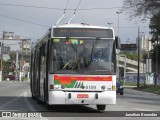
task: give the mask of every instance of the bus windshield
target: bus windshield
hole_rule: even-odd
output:
[[[83,39],[77,38],[54,38],[52,41],[52,51],[51,58],[50,71],[57,74],[88,74],[92,75],[97,74],[104,75],[115,74],[115,68],[116,64],[115,59],[115,50],[114,41],[113,39],[107,40],[109,39],[99,39],[101,38],[96,39],[82,38]]]

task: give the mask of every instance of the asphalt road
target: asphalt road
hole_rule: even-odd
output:
[[[126,120],[134,119],[138,120],[137,119],[133,117],[123,117],[119,118],[118,116],[129,114],[154,113],[154,114],[158,113],[160,115],[160,112],[156,112],[160,110],[160,95],[139,91],[134,90],[130,88],[126,88],[123,96],[119,95],[117,95],[117,104],[115,105],[107,105],[106,108],[105,112],[98,111],[94,105],[84,106],[73,106],[75,105],[69,106],[54,106],[52,109],[48,110],[44,104],[37,104],[37,101],[32,99],[31,96],[29,82],[0,82],[0,112],[9,111],[21,113],[24,112],[38,112],[45,117],[39,118],[33,118],[38,120],[41,119],[47,120],[48,119],[70,119],[74,120],[80,119],[84,119],[84,118],[88,120],[93,119],[91,120],[106,119],[104,120],[109,119],[111,120],[116,119],[128,119]],[[160,117],[159,118],[149,117],[144,117],[139,119],[150,120],[154,119],[152,120],[160,119]],[[46,116],[54,116],[54,118],[49,117],[49,118]],[[2,118],[5,119],[11,119],[9,118]],[[21,118],[14,118],[17,119],[23,119]],[[106,117],[108,116],[113,116],[111,117]]]

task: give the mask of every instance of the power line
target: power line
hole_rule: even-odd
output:
[[[122,28],[126,29],[125,28],[127,29],[132,28],[145,27],[150,27],[148,26],[130,26],[126,27],[120,26],[122,27],[118,27],[120,28],[124,29]],[[115,30],[117,27],[114,27]]]
[[[68,6],[69,0],[67,0],[67,1],[65,9],[66,10]]]
[[[27,7],[32,8],[45,9],[51,9],[63,11],[64,9],[62,8],[54,8],[50,7],[38,6],[32,6],[20,5],[12,4],[4,3],[0,3],[0,5],[10,6],[17,7]],[[119,9],[123,7],[116,7],[102,8],[86,8],[78,9],[79,6],[81,2],[81,0],[80,0],[76,8],[76,10],[77,12],[77,10],[82,11],[95,10],[101,10],[114,9]],[[65,10],[71,10],[69,11],[75,10],[75,9],[72,8],[68,9],[67,8],[68,5],[69,1],[70,0],[68,0],[65,8],[66,8]]]
[[[19,7],[25,7],[34,8],[38,8],[49,9],[62,10],[64,9],[59,8],[55,8],[45,7],[41,6],[43,7],[36,6],[32,6],[20,5],[12,4],[4,3],[0,3],[0,5],[10,6]]]
[[[82,0],[79,0],[79,2],[75,10],[76,12],[78,8],[79,7]]]
[[[76,10],[83,11],[96,10],[104,10],[115,9],[119,9],[123,7],[110,7],[108,8],[88,8],[78,9]],[[70,10],[74,10],[72,9],[67,9]]]
[[[69,19],[68,24],[71,22],[76,15],[76,12],[81,2],[81,0],[79,0],[77,7],[74,9],[74,12],[73,16]]]
[[[6,16],[7,15],[2,15],[0,14],[1,17],[3,17],[16,20],[28,23],[36,25],[43,27],[47,27],[48,29],[49,26],[44,25],[36,23],[29,21],[24,20],[12,17]]]

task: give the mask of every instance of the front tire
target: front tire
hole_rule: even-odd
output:
[[[33,94],[32,92],[32,99],[34,99],[35,101],[36,98]]]
[[[123,92],[121,92],[120,95],[123,95]]]
[[[97,105],[97,110],[100,110],[104,111],[106,107],[106,105]]]

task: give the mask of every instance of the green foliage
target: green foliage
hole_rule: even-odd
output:
[[[141,87],[135,89],[140,90],[153,93],[158,94],[160,95],[160,86],[149,85],[147,86],[139,86]]]
[[[135,60],[137,61],[138,59],[138,55],[135,53],[128,53],[127,56],[128,59]]]
[[[2,63],[3,73],[3,77],[4,77],[10,73],[8,72],[12,72],[13,74],[14,70],[14,67],[11,63],[10,61],[5,62],[7,61],[3,61]]]
[[[25,81],[30,80],[26,77],[23,77],[22,80],[23,81]]]
[[[158,57],[157,55],[158,59],[157,57],[159,65],[160,63],[159,59],[160,61],[160,47],[159,45],[157,49],[157,45],[154,45],[153,49],[149,52],[152,52],[151,57],[153,62],[155,63],[156,61],[156,53],[158,48]]]
[[[158,39],[159,41],[160,31],[160,1],[158,0],[124,0],[123,2],[123,6],[122,11],[127,13],[129,16],[131,18],[140,17],[138,18],[142,17],[142,21],[143,20],[147,18],[150,18],[150,22],[149,26],[151,30],[150,32],[152,35],[152,40],[151,38],[152,43],[155,43]],[[158,59],[160,59],[160,55],[159,52],[160,54],[160,49],[155,49],[158,47],[155,45],[154,44],[153,49],[151,52],[153,53],[152,55],[152,59],[154,63],[156,58],[155,55],[156,57],[156,51],[158,51]],[[146,57],[146,55],[142,57],[145,59]],[[132,58],[130,59],[135,59],[131,57],[133,56],[128,56]],[[159,60],[158,62],[160,63]],[[147,17],[148,16],[150,17]]]
[[[141,19],[145,19],[149,17],[147,16],[151,17],[153,15],[157,14],[160,10],[160,4],[159,0],[123,0],[123,6],[122,11],[127,13],[128,14],[130,18],[141,17],[143,18]]]
[[[153,35],[151,40],[153,44],[156,40],[157,40],[159,35],[160,35],[160,12],[156,13],[158,14],[153,15],[153,16],[150,20],[150,25],[149,26],[151,30],[150,34],[151,33]]]
[[[137,53],[127,52],[122,52],[120,53],[126,55],[127,58],[132,60],[136,60],[137,62],[138,58],[138,54]]]

